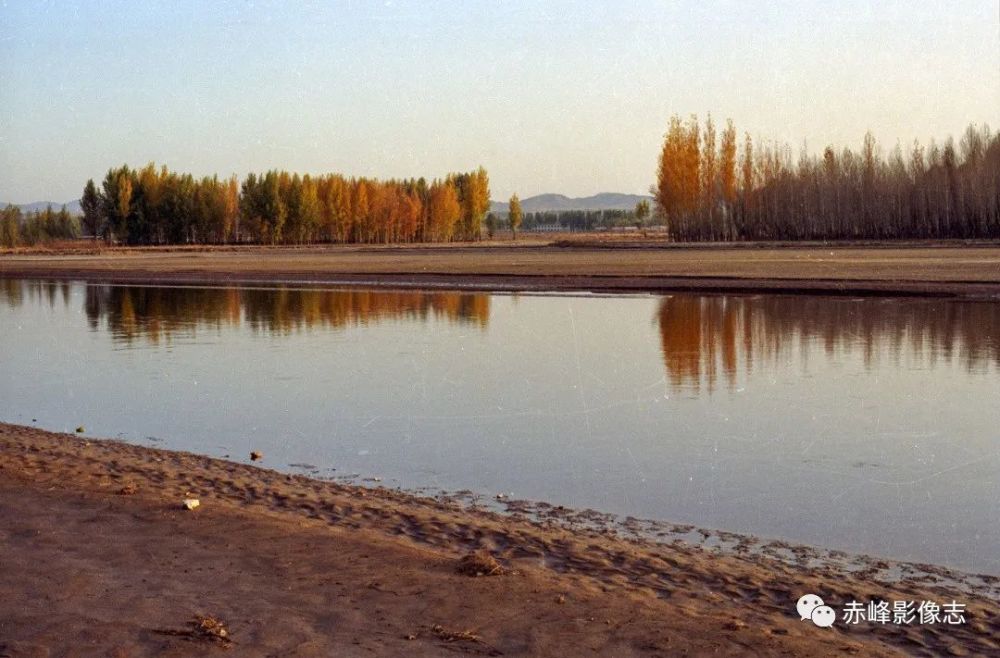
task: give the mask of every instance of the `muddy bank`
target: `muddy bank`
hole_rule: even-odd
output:
[[[663,544],[525,514],[503,514],[387,489],[366,488],[283,474],[253,465],[0,424],[0,533],[4,552],[0,583],[0,655],[199,655],[225,651],[229,641],[242,655],[440,655],[453,652],[476,655],[666,655],[678,654],[815,655],[989,654],[1000,649],[1000,606],[987,595],[906,577],[893,584],[873,580],[866,571],[848,572],[831,563],[807,567],[758,552],[733,555],[679,542]],[[821,594],[832,607],[870,598],[966,601],[966,625],[837,625],[827,630],[797,619],[794,601],[807,591]],[[501,575],[471,577],[458,572],[461,558],[473,550],[487,551],[502,569]],[[197,616],[223,621],[228,640],[194,632]],[[202,503],[195,511],[181,509],[181,500],[194,497]]]

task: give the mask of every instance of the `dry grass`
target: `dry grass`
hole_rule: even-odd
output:
[[[440,625],[435,625],[429,630],[439,639],[447,643],[463,642],[478,645],[475,649],[466,648],[461,652],[466,653],[477,653],[482,655],[497,656],[503,655],[503,652],[486,643],[477,635],[470,630],[456,631],[449,630]]]
[[[156,633],[195,640],[213,642],[228,649],[233,643],[224,622],[214,617],[202,615],[195,615],[187,624],[188,628],[182,630],[172,629],[155,629]]]
[[[464,556],[459,561],[457,568],[458,573],[471,577],[492,576],[502,575],[506,572],[502,566],[486,551],[477,551]]]
[[[206,616],[196,615],[189,624],[193,629],[193,633],[198,637],[222,642],[227,644],[232,642],[223,622],[211,616]]]

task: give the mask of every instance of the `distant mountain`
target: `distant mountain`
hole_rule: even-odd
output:
[[[82,210],[78,199],[62,203],[58,202],[44,201],[35,202],[24,204],[12,204],[19,207],[23,213],[28,213],[38,211],[43,211],[46,207],[50,207],[57,212],[65,205],[69,213],[76,215],[82,215]],[[6,207],[9,203],[0,203],[0,208]]]
[[[548,193],[521,199],[522,210],[526,213],[531,212],[545,212],[579,210],[632,210],[639,201],[644,200],[652,202],[652,197],[642,195],[615,193],[600,193],[589,197],[571,198],[564,195]],[[490,211],[501,213],[508,213],[508,202],[491,201]]]

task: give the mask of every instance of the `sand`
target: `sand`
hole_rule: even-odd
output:
[[[361,488],[267,470],[267,455],[257,463],[229,461],[11,425],[0,425],[0,656],[439,656],[451,654],[529,656],[782,655],[787,656],[996,655],[1000,648],[1000,606],[994,598],[908,580],[891,585],[827,566],[808,569],[758,555],[717,554],[695,546],[656,544],[549,523],[541,523],[387,489]],[[838,625],[825,630],[795,616],[795,600],[807,591],[822,595],[831,606],[868,598],[956,600],[967,602],[966,625]],[[503,573],[479,578],[458,573],[463,557],[474,550],[490,554]],[[220,620],[227,637],[200,633],[189,623],[198,616]],[[181,500],[194,497],[202,503],[195,511],[182,509]]]
[[[936,295],[988,298],[1000,297],[1000,248],[996,245],[917,245],[831,246],[809,245],[671,246],[640,241],[548,242],[535,238],[517,243],[497,243],[369,247],[347,246],[104,249],[91,246],[52,252],[10,253],[0,255],[0,277],[11,277],[146,283],[199,283],[282,282],[437,287],[489,290],[572,290],[605,292],[628,291],[659,292],[689,290],[716,292],[805,292],[829,294]]]

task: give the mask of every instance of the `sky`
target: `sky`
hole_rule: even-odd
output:
[[[483,165],[489,171],[493,199],[555,192],[578,197],[603,192],[645,193],[654,179],[658,152],[670,115],[711,114],[718,124],[731,117],[740,133],[818,151],[828,144],[857,147],[870,129],[885,147],[960,134],[970,122],[1000,127],[1000,0],[837,0],[666,0],[642,2],[353,1],[347,2],[150,2],[0,0],[0,200],[18,203],[77,199],[87,178],[100,179],[110,166],[155,162],[196,175],[244,173],[276,168],[307,173],[337,172],[351,176],[434,178]]]

